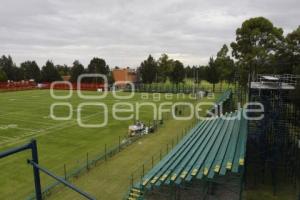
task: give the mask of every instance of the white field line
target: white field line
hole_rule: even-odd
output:
[[[15,129],[27,131],[34,132],[39,131],[39,130],[27,128],[15,127],[17,128],[13,128]]]
[[[1,138],[2,138],[6,140],[11,140],[12,138],[13,137],[1,136],[0,137]]]
[[[19,143],[25,140],[26,140],[26,136],[30,136],[33,135],[36,137],[37,137],[51,133],[51,132],[60,130],[71,127],[77,125],[77,120],[73,120],[71,121],[67,121],[67,122],[56,125],[43,129],[40,130],[35,132],[29,132],[25,133],[21,136],[14,140],[8,144],[6,143],[8,142],[0,142],[0,145],[4,145],[5,144],[9,146],[15,144]],[[82,118],[84,119],[88,119],[102,112],[98,112],[96,113],[95,113],[85,117]]]
[[[6,116],[12,114],[13,112],[9,113],[3,114],[1,114],[0,117]]]
[[[46,116],[42,116],[39,114],[35,114],[29,113],[31,114],[25,113],[26,114],[19,112],[11,112],[13,113],[8,113],[5,115],[4,116],[10,115],[17,116],[15,117],[20,116],[23,118],[26,117],[35,117],[40,118],[40,119],[45,117]],[[0,115],[1,118],[3,115]]]
[[[1,116],[0,115],[0,119],[10,120],[21,121],[19,122],[24,122],[32,124],[48,125],[54,125],[49,123],[38,121],[35,120],[34,122],[30,120],[24,120],[17,118],[11,118],[7,119],[9,118],[5,118]]]

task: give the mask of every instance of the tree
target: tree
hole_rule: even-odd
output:
[[[176,60],[174,63],[174,67],[171,73],[171,82],[175,83],[177,86],[179,82],[180,83],[184,81],[185,75],[185,71],[184,66],[180,61]]]
[[[106,75],[110,72],[108,71],[110,71],[108,66],[106,64],[105,60],[100,58],[94,57],[90,62],[88,66],[88,72],[91,73],[96,73]]]
[[[215,84],[219,82],[220,75],[216,65],[215,61],[213,57],[211,57],[209,63],[208,67],[206,69],[206,75],[207,81],[211,83],[213,86],[213,93],[215,90]]]
[[[14,72],[16,71],[14,68],[15,66],[11,57],[11,56],[6,57],[4,54],[0,59],[0,65],[7,76],[8,80],[15,80],[15,76]]]
[[[37,82],[39,82],[41,79],[41,73],[40,69],[35,61],[26,61],[22,63],[21,63],[20,67],[23,71],[24,75],[24,79],[29,80],[29,79],[33,79]]]
[[[79,76],[84,73],[85,69],[84,71],[84,66],[77,60],[76,59],[73,63],[73,65],[70,71],[72,72],[70,72],[71,76],[70,81],[73,82],[77,82]]]
[[[0,82],[6,82],[8,80],[7,77],[6,72],[5,74],[4,70],[2,70],[1,66],[0,68]]]
[[[228,49],[227,45],[224,44],[223,46],[217,54],[217,57],[215,61],[215,64],[218,71],[219,77],[221,81],[225,81],[228,83],[232,83],[234,80],[234,72],[235,74],[234,61],[230,57],[228,54],[229,49]],[[221,86],[222,88],[222,83]]]
[[[110,72],[109,67],[106,63],[104,59],[100,58],[94,57],[90,62],[88,66],[87,72],[93,74],[99,74],[106,75],[106,77],[109,73]],[[84,81],[91,82],[100,82],[102,83],[103,81],[100,77],[100,81],[97,77],[95,78],[88,78]]]
[[[55,81],[62,80],[62,79],[57,69],[54,65],[53,62],[48,60],[45,65],[46,66],[43,66],[41,71],[42,81],[45,82],[51,82]]]
[[[300,25],[297,29],[287,35],[284,42],[280,47],[275,57],[275,62],[279,64],[276,65],[277,72],[281,74],[290,74],[294,73],[296,74],[300,74]]]
[[[274,27],[272,23],[268,19],[261,17],[252,18],[243,22],[242,26],[236,30],[236,42],[231,43],[232,50],[233,48],[232,54],[238,61],[241,67],[246,68],[240,71],[252,74],[263,73],[267,73],[272,70],[268,64],[272,56],[276,53],[278,46],[282,43],[283,37],[283,32],[281,28]],[[247,80],[242,80],[241,83],[245,85],[247,82]]]
[[[156,78],[157,70],[158,67],[156,62],[154,58],[150,55],[149,55],[147,59],[148,60],[143,61],[140,66],[139,68],[139,72],[141,75],[143,84],[144,83],[150,83],[154,82]]]
[[[18,81],[24,80],[24,73],[23,69],[16,67],[18,66],[13,66],[12,69],[13,75],[13,79],[11,80]]]
[[[70,74],[70,67],[69,67],[66,65],[56,65],[56,69],[57,69],[61,77],[62,76],[69,76]]]
[[[193,78],[193,69],[188,65],[185,69],[185,74],[186,78]]]
[[[173,70],[174,66],[174,62],[171,58],[170,60],[167,54],[162,54],[160,58],[158,60],[157,78],[157,81],[160,82],[164,82],[168,79],[166,78],[170,78],[172,70]]]
[[[197,75],[198,83],[201,84],[201,81],[206,79],[206,75],[207,77],[206,72],[207,66],[199,66],[197,69]]]

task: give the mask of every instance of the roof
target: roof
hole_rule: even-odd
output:
[[[271,81],[279,81],[279,78],[274,76],[264,75],[266,76],[262,76],[263,79]]]
[[[209,119],[200,122],[182,139],[183,140],[153,168],[143,177],[141,184],[145,188],[150,189],[154,186],[158,187],[164,184],[167,185],[173,183],[179,184],[184,181],[188,182],[194,179],[202,179],[203,177],[214,178],[215,174],[224,175],[229,171],[235,173],[239,172],[241,166],[243,166],[245,157],[247,132],[247,123],[242,114],[242,109],[233,113],[226,114],[226,117],[235,117],[240,116],[240,119],[237,118],[229,120],[224,117],[217,117],[209,120]]]
[[[290,84],[281,82],[282,83],[277,83],[273,84],[275,83],[261,82],[251,82],[251,89],[256,89],[271,90],[275,90],[279,89],[286,90],[294,90],[295,88],[295,86],[291,85]]]

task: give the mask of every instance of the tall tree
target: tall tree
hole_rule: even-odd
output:
[[[41,71],[42,81],[45,82],[51,82],[55,81],[62,80],[60,75],[57,69],[54,65],[53,62],[48,60],[45,65],[46,66],[43,66]]]
[[[95,57],[96,58],[93,58],[90,62],[88,66],[88,72],[91,73],[97,73],[107,75],[109,72],[109,68],[104,59]]]
[[[268,19],[261,17],[255,17],[257,18],[252,18],[243,22],[242,26],[236,30],[236,42],[231,43],[232,51],[233,56],[240,62],[239,65],[246,69],[240,71],[249,72],[252,74],[261,73],[266,73],[271,70],[269,65],[270,59],[275,53],[279,44],[283,41],[283,33],[282,29],[274,26]],[[241,80],[241,84],[245,85],[247,82],[247,80]]]
[[[213,57],[211,57],[209,63],[208,67],[206,68],[207,72],[206,70],[206,75],[207,81],[211,83],[213,86],[213,93],[215,90],[215,84],[219,82],[220,77],[220,73],[217,68],[215,61]]]
[[[8,80],[16,80],[16,78],[14,72],[16,72],[15,66],[11,57],[12,56],[7,56],[3,55],[0,59],[0,65],[7,76]]]
[[[193,69],[188,65],[185,69],[185,74],[186,78],[193,78]]]
[[[199,66],[197,69],[197,77],[198,81],[197,81],[200,85],[201,83],[201,81],[206,79],[206,70],[207,66]]]
[[[13,66],[12,71],[13,69],[13,80],[15,81],[19,81],[24,80],[24,73],[23,69],[20,68],[16,66]]]
[[[139,68],[139,72],[141,75],[143,84],[144,83],[151,83],[155,81],[156,79],[157,71],[157,67],[158,69],[157,63],[154,58],[150,55],[149,55],[147,59],[148,60],[143,61],[141,64]]]
[[[159,82],[164,82],[168,79],[166,78],[170,78],[172,70],[173,70],[174,66],[174,62],[173,60],[169,58],[167,54],[162,54],[160,58],[158,59],[157,80]]]
[[[184,66],[180,61],[176,60],[174,63],[174,67],[171,73],[171,82],[175,83],[177,85],[182,82],[184,81],[185,75],[185,71]]]
[[[70,69],[71,71],[70,67],[69,67],[66,65],[56,65],[56,67],[61,77],[62,76],[69,76],[70,74]]]
[[[109,67],[106,63],[104,59],[100,58],[94,57],[90,62],[87,69],[88,73],[95,74],[99,74],[106,75],[106,77],[109,73],[110,72]],[[89,82],[98,82],[102,83],[103,81],[102,79],[96,78],[87,78],[86,81]]]
[[[1,66],[0,68],[0,82],[6,82],[8,80],[7,77],[6,72],[5,74],[4,70],[2,70]]]
[[[286,36],[286,41],[288,48],[288,62],[292,69],[292,72],[299,75],[300,73],[300,26],[298,26],[298,28]]]
[[[73,82],[77,82],[79,76],[84,73],[85,69],[84,71],[84,66],[77,60],[76,59],[73,63],[73,65],[71,69],[71,76],[70,81]]]
[[[227,46],[227,45],[224,44],[223,46],[217,54],[217,59],[216,57],[215,64],[217,68],[218,72],[218,74],[221,76],[219,77],[222,82],[225,81],[228,83],[232,83],[234,79],[235,68],[234,67],[234,60],[230,58],[230,57],[228,54],[229,50]]]
[[[24,79],[29,80],[29,79],[33,79],[37,82],[39,82],[41,79],[41,74],[40,69],[35,61],[26,61],[22,63],[21,62],[20,68],[23,70],[24,74]]]

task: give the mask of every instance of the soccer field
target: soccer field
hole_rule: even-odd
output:
[[[32,138],[36,138],[38,143],[39,157],[41,165],[46,167],[57,174],[63,175],[65,163],[68,172],[77,168],[85,162],[87,153],[92,158],[104,151],[105,143],[108,148],[117,145],[120,137],[124,138],[127,134],[128,125],[133,124],[133,120],[121,121],[113,120],[111,110],[114,103],[127,101],[129,103],[146,102],[151,101],[157,104],[166,100],[164,95],[153,97],[152,95],[146,96],[140,96],[143,94],[135,94],[133,98],[126,100],[115,99],[110,92],[105,99],[99,100],[84,100],[78,97],[75,92],[71,98],[64,100],[56,100],[51,97],[49,90],[32,90],[26,91],[0,93],[0,150],[2,150],[22,144],[28,141]],[[32,171],[32,167],[26,163],[26,159],[30,157],[30,152],[25,152],[14,156],[0,160],[1,173],[0,188],[1,198],[8,199],[23,199],[32,193],[34,189]],[[80,103],[88,103],[103,103],[108,105],[108,122],[107,126],[100,128],[84,128],[79,126],[77,121],[78,107]],[[70,103],[72,106],[72,118],[64,121],[54,120],[50,117],[50,108],[52,104],[59,102]],[[102,122],[104,110],[95,106],[87,106],[81,109],[82,122],[86,124],[93,124]],[[139,119],[147,124],[153,120],[153,112],[151,106],[143,106],[139,111]],[[60,106],[54,109],[55,116],[60,117],[65,117],[69,115],[70,111],[68,107]],[[48,177],[42,175],[42,186],[45,186],[54,181]],[[184,97],[186,101],[195,101],[182,96],[174,98],[171,102],[181,101]],[[55,91],[55,95],[66,95],[68,91]],[[99,93],[93,92],[83,92],[87,95],[100,95]],[[121,95],[129,95],[124,93],[118,93]]]

